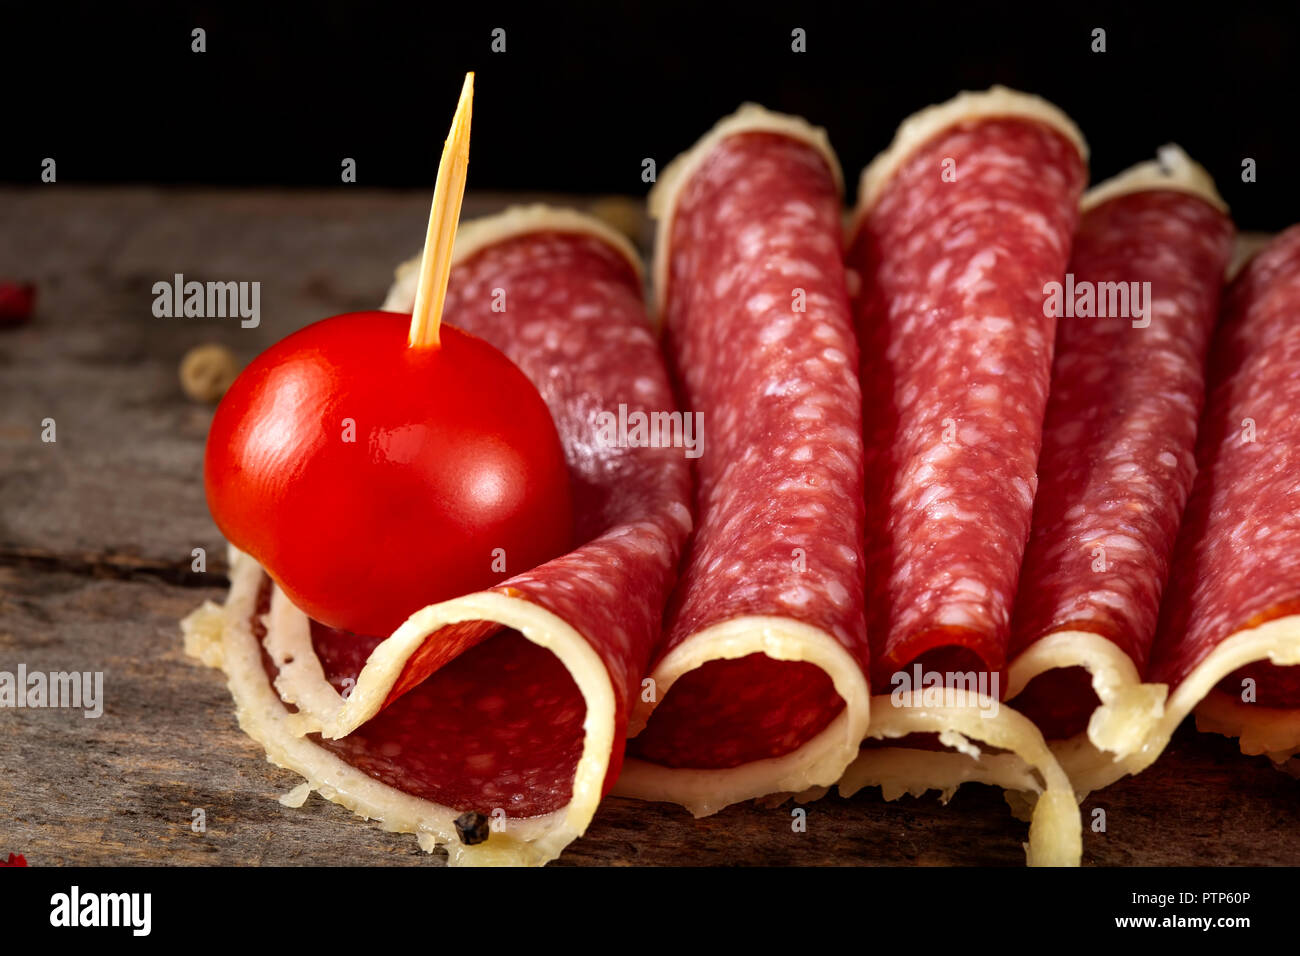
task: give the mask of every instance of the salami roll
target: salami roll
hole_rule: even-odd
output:
[[[1077,806],[1067,780],[1031,722],[1000,703],[1017,578],[1030,528],[1056,321],[1044,308],[1044,286],[1064,278],[1085,172],[1085,145],[1076,127],[1060,110],[1038,98],[997,87],[984,93],[966,93],[905,120],[891,147],[864,171],[849,251],[860,340],[866,456],[867,633],[871,634],[873,702],[869,745],[839,787],[843,791],[879,784],[887,795],[936,788],[949,792],[967,778],[1044,792],[1034,813],[1029,850],[1030,863],[1077,863],[1081,845]],[[976,740],[995,750],[999,759],[987,761]]]
[[[1143,682],[1176,537],[1194,475],[1197,425],[1203,402],[1206,349],[1218,314],[1222,279],[1232,248],[1234,228],[1208,174],[1175,146],[1162,148],[1158,160],[1141,164],[1086,193],[1066,283],[1059,290],[1058,333],[1031,537],[1021,575],[1012,635],[1008,694],[1053,742],[1077,739],[1076,744],[1124,757],[1142,748],[1163,714],[1165,686]]]
[[[840,170],[824,134],[800,120],[748,106],[723,121],[665,171],[650,198],[659,226],[655,279],[667,348],[685,410],[699,422],[705,440],[696,459],[698,525],[635,722],[619,794],[681,803],[699,816],[748,798],[833,784],[857,751],[868,721],[868,649],[863,618],[862,461],[857,355],[843,271]]]
[[[444,314],[449,322],[497,346],[529,376],[550,408],[566,451],[574,492],[577,548],[491,588],[423,608],[389,636],[353,636],[311,621],[288,601],[250,557],[233,555],[231,595],[223,609],[208,604],[184,622],[190,651],[225,670],[243,729],[264,746],[270,760],[307,778],[290,797],[299,804],[312,789],[393,831],[415,833],[426,851],[445,844],[451,863],[545,863],[584,831],[600,799],[618,776],[631,703],[640,689],[691,523],[689,469],[679,450],[621,445],[601,433],[608,414],[674,411],[672,391],[642,303],[639,263],[629,243],[599,223],[573,213],[530,206],[467,225],[460,231]],[[415,261],[403,267],[384,307],[409,311],[414,295]]]
[[[1300,225],[1285,231],[1248,263],[1225,292],[1221,320],[1211,345],[1206,404],[1197,445],[1198,471],[1176,546],[1170,580],[1151,655],[1150,679],[1169,686],[1169,699],[1160,724],[1149,737],[1144,753],[1117,763],[1102,761],[1086,765],[1079,784],[1093,790],[1127,773],[1136,773],[1155,759],[1181,721],[1196,708],[1199,729],[1238,736],[1245,754],[1266,753],[1281,764],[1300,750],[1300,568],[1300,374]]]

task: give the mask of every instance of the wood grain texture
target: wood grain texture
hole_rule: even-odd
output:
[[[397,262],[415,253],[428,215],[428,193],[91,190],[60,186],[0,192],[0,278],[29,278],[39,282],[37,314],[28,325],[0,333],[0,669],[103,671],[106,711],[96,720],[65,710],[0,710],[0,856],[21,851],[33,865],[302,864],[431,865],[442,859],[313,795],[302,809],[285,809],[274,798],[296,786],[297,776],[266,763],[261,750],[238,730],[222,675],[183,656],[177,620],[203,600],[224,597],[224,548],[203,501],[200,467],[211,409],[185,399],[176,370],[186,350],[210,340],[230,346],[243,361],[310,320],[379,303]],[[792,833],[790,807],[744,804],[698,822],[676,807],[608,798],[588,833],[565,853],[558,865],[869,865],[1022,864],[1026,830],[991,787],[967,786],[945,807],[932,797],[885,803],[873,788],[847,800],[834,796],[807,805],[808,832]],[[1106,809],[1106,832],[1084,832],[1086,864],[1300,864],[1300,810],[1296,781],[1237,751],[1234,742],[1183,727],[1155,767],[1089,798],[1084,810]],[[262,325],[243,330],[234,319],[158,319],[151,314],[152,284],[180,272],[188,279],[262,281]],[[501,208],[504,199],[466,196],[468,217]],[[613,212],[645,246],[646,225],[616,205]],[[191,571],[191,548],[207,549],[208,572]],[[41,419],[57,420],[57,442],[40,442]],[[191,832],[193,809],[206,812],[206,833]]]

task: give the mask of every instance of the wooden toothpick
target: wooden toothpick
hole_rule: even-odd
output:
[[[457,109],[441,157],[412,314],[408,343],[413,348],[439,347],[439,330],[451,265],[452,252],[462,203],[467,172],[474,75],[472,71],[466,75]]]

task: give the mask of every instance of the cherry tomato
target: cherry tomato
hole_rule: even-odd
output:
[[[205,486],[210,509],[222,533],[237,547],[258,559],[298,608],[327,625],[361,634],[386,636],[424,605],[488,587],[567,551],[573,534],[571,492],[563,450],[548,408],[524,373],[488,343],[443,323],[439,348],[408,347],[409,316],[386,311],[337,315],[306,327],[263,352],[238,376],[216,411],[206,447]]]

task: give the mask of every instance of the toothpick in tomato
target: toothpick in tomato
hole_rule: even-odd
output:
[[[413,313],[361,312],[324,319],[286,338],[253,361],[235,381],[216,412],[207,445],[205,483],[210,509],[227,539],[263,565],[297,607],[324,624],[357,633],[385,637],[420,607],[489,586],[565,552],[572,541],[572,502],[565,455],[548,409],[528,378],[493,346],[440,322],[466,176],[473,74],[468,74],[440,165]]]

